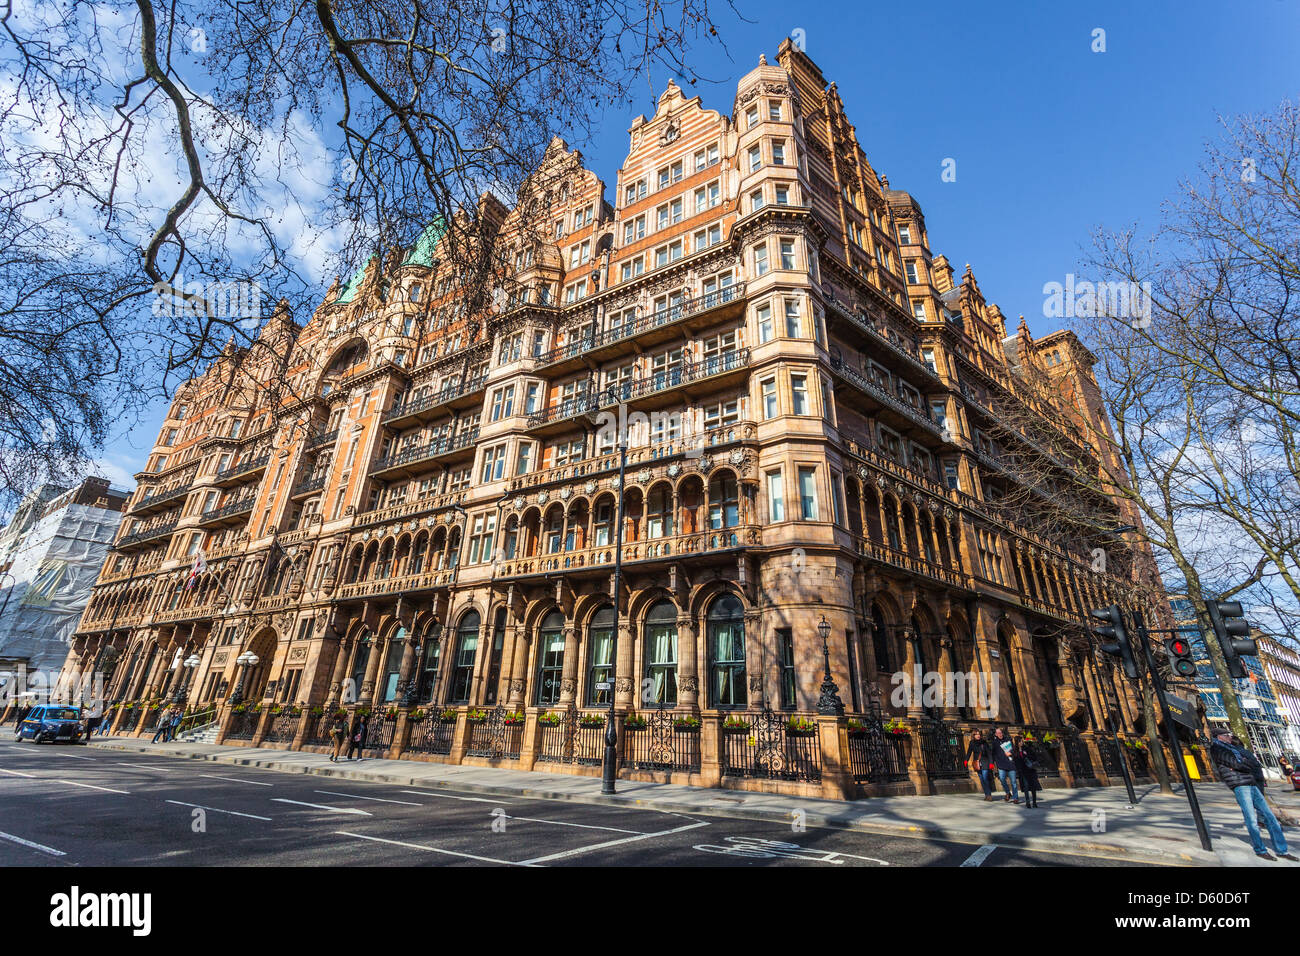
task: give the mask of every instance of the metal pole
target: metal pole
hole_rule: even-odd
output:
[[[1165,695],[1165,688],[1152,654],[1143,615],[1135,608],[1132,612],[1138,638],[1142,646],[1144,657],[1160,707],[1166,730],[1174,753],[1176,766],[1188,800],[1202,847],[1209,852],[1212,848],[1211,839],[1184,761],[1181,746]]]
[[[620,460],[616,524],[614,582],[614,602],[615,622],[611,652],[611,674],[614,678],[610,688],[602,774],[602,794],[615,794],[617,736],[615,726],[615,693],[617,677],[618,646],[620,625],[622,545],[624,516],[626,455],[628,448],[625,428],[620,422],[619,450]]]
[[[1111,720],[1108,702],[1105,698],[1104,689],[1095,656],[1095,650],[1090,650],[1089,657],[1094,674],[1094,680],[1102,697],[1100,704],[1102,708],[1106,731],[1120,764],[1121,772],[1126,788],[1130,806],[1134,806],[1138,803],[1123,748],[1120,744],[1116,730]]]

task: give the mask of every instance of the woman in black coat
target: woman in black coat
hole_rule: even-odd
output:
[[[1014,754],[1015,767],[1025,795],[1025,805],[1026,809],[1038,807],[1037,795],[1041,788],[1037,772],[1040,761],[1033,743],[1018,736],[1015,741]]]
[[[368,719],[364,716],[358,719],[353,728],[353,732],[350,738],[346,756],[348,760],[352,760],[354,751],[360,756],[364,747],[368,731]]]

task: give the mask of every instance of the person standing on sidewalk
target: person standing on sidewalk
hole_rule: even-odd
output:
[[[166,740],[170,741],[174,741],[180,725],[183,719],[183,710],[179,707],[174,707],[168,726],[168,732]]]
[[[329,760],[337,763],[348,736],[346,718],[341,714],[334,717],[330,732],[330,736],[332,743],[332,750]]]
[[[1232,790],[1243,815],[1255,855],[1274,862],[1278,857],[1297,862],[1297,857],[1289,853],[1286,839],[1281,827],[1264,797],[1261,788],[1266,786],[1262,764],[1252,753],[1236,743],[1231,731],[1225,728],[1218,731],[1210,748],[1210,758],[1221,781]],[[1276,857],[1269,853],[1262,840],[1257,816],[1267,825],[1276,853]]]
[[[969,767],[974,760],[974,768],[978,774],[984,794],[984,801],[993,801],[992,774],[994,766],[993,759],[989,743],[984,739],[981,730],[973,730],[971,740],[966,753],[967,763]]]
[[[1013,742],[1005,734],[1003,728],[999,726],[994,731],[994,736],[990,743],[999,780],[1004,790],[1004,802],[1020,803],[1017,787],[1017,781]]]
[[[361,715],[354,726],[350,740],[346,756],[348,760],[352,760],[354,751],[358,754],[358,759],[362,759],[360,756],[363,750],[368,730],[367,718]]]
[[[154,735],[151,742],[156,744],[161,736],[165,742],[170,723],[170,707],[161,713],[158,718]]]
[[[1016,773],[1025,796],[1025,809],[1038,808],[1037,795],[1041,788],[1037,772],[1039,761],[1038,755],[1031,741],[1023,738],[1017,738],[1015,743],[1014,758]]]

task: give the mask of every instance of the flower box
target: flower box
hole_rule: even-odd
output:
[[[441,711],[438,715],[438,719],[440,723],[454,723],[457,719],[457,712],[453,709],[448,708]]]
[[[589,728],[594,727],[603,727],[606,723],[606,718],[598,715],[585,715],[580,717],[578,722],[580,726]]]
[[[484,711],[478,710],[470,710],[465,717],[471,723],[481,723],[486,721],[487,715]]]
[[[538,723],[547,726],[556,726],[562,724],[563,720],[562,715],[552,712],[548,712],[539,716]]]
[[[686,732],[695,732],[700,730],[701,724],[699,718],[692,716],[685,716],[674,719],[673,726],[675,730]]]
[[[420,722],[425,720],[428,716],[428,712],[421,708],[418,708],[408,713],[408,719],[413,722]]]
[[[507,726],[521,725],[525,723],[526,718],[524,714],[520,712],[511,712],[506,714],[503,719],[503,723]]]
[[[630,715],[625,719],[624,726],[626,730],[643,730],[647,725],[645,719],[642,717],[634,715]]]

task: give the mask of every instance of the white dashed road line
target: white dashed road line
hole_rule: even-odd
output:
[[[237,782],[252,785],[271,787],[273,784],[241,779],[242,778],[233,778],[222,776],[206,774],[197,774],[197,776],[212,779]]]
[[[343,831],[334,831],[339,835],[381,843],[475,860],[482,862],[515,866],[527,866],[531,864],[486,857],[428,846],[381,838]]]
[[[96,758],[89,757],[67,753],[59,752],[55,751],[54,755],[67,758],[94,761]]]
[[[532,865],[570,857],[597,850],[660,836],[665,836],[711,825],[707,821],[703,821],[689,825],[668,830],[642,834],[559,852],[554,854],[525,861],[525,864]]]
[[[313,791],[316,793],[324,795],[331,795],[357,799],[370,800],[370,801],[419,807],[426,805],[413,802],[371,797],[358,795],[326,791]]]
[[[147,765],[143,765],[132,763],[120,762],[114,765],[120,766],[124,766],[153,771],[161,772],[165,773],[174,772],[175,768],[165,768]]]
[[[440,797],[472,802],[490,803],[496,806],[508,806],[509,804],[495,799],[475,797],[458,796],[449,794],[432,791],[425,791],[403,790],[402,793],[426,796]]]
[[[304,802],[283,798],[271,798],[273,802],[278,802],[314,808],[332,812],[350,814],[371,816],[369,812],[357,808],[343,807],[337,807]]]
[[[73,786],[126,795],[130,795],[128,791],[123,791],[105,787],[70,781],[60,779],[55,782]]]
[[[22,777],[36,779],[36,775],[0,768],[0,773],[4,773]]]
[[[213,812],[266,821],[270,821],[273,818],[257,815],[233,811],[169,799],[164,802],[172,804],[204,810],[208,812]]]
[[[542,819],[506,815],[506,819],[524,822],[532,822],[553,825],[564,826],[639,835],[647,835],[642,831],[638,831],[612,827],[583,824],[561,821],[554,821]]]
[[[11,834],[0,831],[0,838],[55,856],[67,856],[65,852],[41,844],[26,840]]]
[[[994,845],[985,845],[980,847],[968,858],[964,862],[959,865],[962,867],[978,867],[998,848]]]

